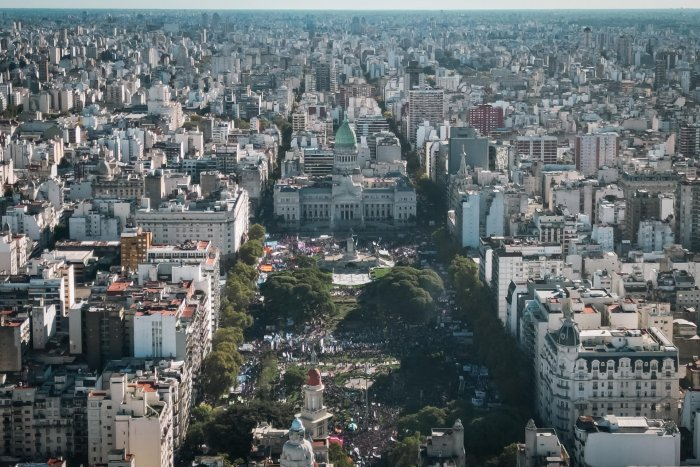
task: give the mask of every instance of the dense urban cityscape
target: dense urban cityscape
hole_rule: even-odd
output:
[[[338,11],[0,9],[0,370],[0,467],[170,467],[174,466],[599,467],[700,465],[700,337],[697,331],[700,296],[700,30],[700,10]]]

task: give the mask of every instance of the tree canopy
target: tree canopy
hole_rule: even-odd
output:
[[[394,467],[414,467],[420,464],[420,449],[421,439],[420,435],[417,431],[415,434],[407,437],[396,444],[390,455],[390,465]]]
[[[440,277],[433,270],[425,269],[418,269],[411,267],[395,267],[389,273],[366,286],[364,290],[364,298],[375,304],[378,317],[388,320],[397,320],[410,324],[424,324],[434,317],[435,301],[444,291],[444,285]]]
[[[332,278],[331,274],[323,272],[316,268],[300,268],[293,271],[284,271],[270,275],[267,281],[259,288],[263,297],[264,311],[268,321],[285,321],[291,319],[297,325],[311,321],[324,320],[331,316],[336,309],[330,294],[332,283]]]
[[[329,446],[329,450],[328,454],[330,463],[335,467],[354,467],[354,463],[350,457],[345,452],[340,444],[336,442],[331,442]]]
[[[265,236],[266,232],[264,227],[260,224],[251,224],[248,230],[248,240],[255,240],[264,241]]]
[[[223,410],[219,410],[210,422],[204,426],[202,436],[204,443],[214,452],[227,455],[230,459],[247,458],[250,453],[250,449],[252,442],[252,429],[260,422],[269,422],[272,426],[287,427],[294,415],[294,410],[292,406],[270,401],[253,400],[246,404],[238,404],[230,406]]]
[[[261,240],[253,239],[255,240],[249,240],[242,245],[239,250],[239,260],[248,265],[255,265],[260,257],[262,256],[264,250],[263,248],[263,244]]]

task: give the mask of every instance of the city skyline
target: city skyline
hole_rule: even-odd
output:
[[[464,2],[456,0],[443,1],[439,6],[415,0],[389,0],[379,3],[368,0],[359,0],[341,7],[329,7],[328,3],[321,0],[303,0],[296,2],[291,9],[289,3],[278,0],[273,0],[264,4],[255,4],[255,10],[319,10],[326,11],[399,10],[407,11],[412,10],[436,11],[443,10],[455,11],[486,10],[583,10],[587,11],[598,10],[649,10],[660,9],[658,2],[651,0],[618,0],[612,1],[594,0],[564,9],[559,1],[545,0],[527,5],[511,0],[501,0],[486,3],[472,1]],[[219,0],[204,0],[195,5],[185,0],[175,0],[171,1],[159,0],[152,2],[145,8],[143,2],[135,0],[127,0],[120,3],[119,9],[153,9],[174,10],[180,9],[195,10],[250,10],[250,4],[241,2],[223,2]],[[105,0],[90,1],[80,0],[73,2],[69,5],[59,5],[47,0],[27,0],[20,5],[0,3],[0,8],[25,9],[37,8],[58,9],[113,9],[114,4]],[[664,4],[663,10],[674,9],[698,10],[692,3],[685,0],[672,0]]]

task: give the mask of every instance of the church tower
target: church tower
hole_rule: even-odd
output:
[[[325,387],[322,382],[321,375],[318,369],[312,369],[308,371],[306,384],[303,386],[304,398],[304,402],[301,413],[299,418],[302,422],[307,433],[313,439],[326,438],[328,435],[327,424],[332,415],[327,409],[324,404],[323,396]]]

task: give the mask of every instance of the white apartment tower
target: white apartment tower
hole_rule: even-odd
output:
[[[125,374],[114,374],[110,377],[107,390],[93,390],[88,395],[87,409],[88,443],[88,460],[90,464],[106,464],[111,450],[124,449],[126,453],[134,455],[138,464],[156,467],[171,467],[173,463],[173,423],[172,408],[170,404],[162,400],[154,384],[138,382],[130,383]]]
[[[575,155],[576,167],[584,176],[591,176],[596,174],[598,169],[603,166],[610,166],[616,163],[618,152],[618,133],[603,133],[580,135],[576,137],[575,146]]]

